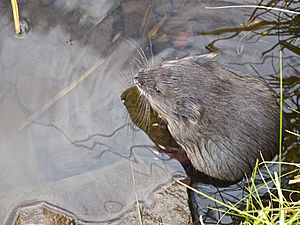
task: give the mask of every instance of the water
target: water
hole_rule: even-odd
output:
[[[29,28],[20,35],[13,34],[10,9],[3,3],[1,11],[1,28],[0,38],[1,66],[0,149],[0,180],[0,218],[1,224],[11,224],[18,209],[43,202],[73,213],[79,221],[107,221],[117,217],[131,208],[136,200],[132,177],[131,162],[135,173],[137,195],[147,204],[151,204],[151,193],[160,186],[171,181],[176,174],[184,176],[184,172],[180,164],[174,160],[162,161],[158,152],[153,149],[151,141],[143,132],[137,131],[133,132],[126,114],[126,110],[119,98],[128,85],[122,81],[121,71],[130,74],[130,66],[126,66],[128,59],[134,55],[135,49],[126,42],[115,44],[111,43],[109,31],[105,30],[105,25],[101,25],[101,20],[107,21],[108,11],[119,4],[115,1],[103,1],[99,7],[91,7],[97,2],[90,3],[57,1],[45,6],[37,1],[31,1],[20,5],[20,14],[23,22],[27,21]]]
[[[179,58],[192,53],[206,53],[212,49],[218,49],[218,62],[229,68],[262,77],[279,93],[279,49],[283,47],[285,110],[289,124],[288,129],[299,134],[299,116],[288,108],[299,109],[299,70],[300,66],[299,53],[299,25],[285,25],[286,21],[293,19],[292,15],[273,12],[255,11],[249,8],[219,10],[207,10],[205,6],[218,6],[250,3],[246,1],[233,2],[229,1],[177,1],[173,0],[147,1],[64,1],[60,0],[40,1],[23,1],[19,4],[23,30],[22,35],[14,35],[13,25],[9,1],[0,2],[0,72],[0,172],[0,221],[4,224],[10,224],[18,210],[41,204],[73,216],[81,223],[106,221],[117,218],[133,206],[135,201],[131,169],[131,161],[135,171],[138,197],[147,205],[151,205],[151,194],[155,189],[172,180],[175,175],[184,175],[183,167],[175,160],[160,160],[163,156],[155,150],[150,139],[135,127],[134,131],[126,114],[126,110],[120,99],[120,95],[128,86],[126,80],[130,80],[135,70],[144,66],[143,58],[137,51],[136,43],[144,50],[149,64],[156,64],[167,59]],[[296,161],[299,154],[299,138],[286,134],[285,149],[290,151],[287,157],[290,161]],[[206,210],[208,203],[202,199],[194,204],[195,216],[206,215],[206,222],[215,224],[215,213]],[[215,187],[201,183],[194,183],[199,189],[214,193]],[[267,21],[276,21],[279,14],[281,19],[280,34],[277,34],[279,24],[270,23],[257,27],[253,26]],[[220,192],[224,195],[236,193],[241,189],[240,185],[227,188],[232,192]],[[290,7],[299,10],[299,6],[291,0]],[[231,218],[226,218],[224,223],[232,223]],[[280,1],[277,6],[283,6],[284,1]],[[298,26],[298,31],[288,30]],[[251,27],[246,29],[242,24],[247,24]]]

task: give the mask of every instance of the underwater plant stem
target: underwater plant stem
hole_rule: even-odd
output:
[[[21,32],[20,26],[19,13],[18,9],[17,0],[11,0],[11,3],[13,15],[14,19],[15,29],[16,34],[20,34]]]
[[[272,10],[288,13],[296,14],[300,15],[300,12],[290,10],[279,8],[265,6],[257,5],[230,5],[232,6],[227,6],[211,7],[205,7],[205,9],[223,9],[240,8],[256,8]]]

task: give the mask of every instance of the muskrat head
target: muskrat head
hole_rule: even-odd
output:
[[[138,88],[142,95],[144,95],[156,112],[165,119],[170,116],[170,112],[174,112],[179,98],[182,98],[183,93],[177,87],[182,87],[182,83],[180,77],[176,77],[168,70],[160,66],[154,68],[138,72],[134,78],[134,82]]]

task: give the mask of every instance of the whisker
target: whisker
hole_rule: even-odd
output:
[[[143,63],[136,57],[134,57],[135,61],[135,65],[138,65],[138,68],[143,66]],[[137,62],[137,63],[136,64],[136,62]]]
[[[147,130],[148,132],[146,133],[150,134],[151,124],[151,107],[148,101],[147,104],[147,108],[145,114],[146,112],[147,119],[146,117],[147,122],[147,126],[146,124]]]
[[[141,126],[143,125],[142,120],[143,122],[143,114],[145,106],[144,101],[142,97],[142,95],[140,95],[138,100],[137,115],[136,120],[137,118],[137,124],[140,124]]]
[[[142,120],[143,127],[145,128],[145,132],[149,131],[146,129],[148,128],[147,125],[147,113],[148,105],[146,101],[143,101],[144,107],[143,115]]]
[[[132,83],[134,83],[134,77],[136,73],[133,69],[132,67],[130,71],[132,73],[130,74],[131,76]]]
[[[148,60],[146,55],[142,48],[141,48],[136,40],[132,39],[133,43],[136,45],[137,49],[137,51],[142,59],[143,59],[145,66],[148,65]]]
[[[136,40],[132,39],[130,39],[122,37],[122,39],[126,41],[130,44],[135,45],[133,46],[137,49],[136,50],[142,61],[142,62],[140,61],[143,66],[147,66],[148,64],[148,60],[145,53],[142,48],[141,48]]]
[[[126,82],[128,88],[129,87],[130,87],[134,85],[133,81],[134,80],[130,78],[132,77],[130,77],[126,74],[124,72],[120,71],[120,74],[123,80]]]

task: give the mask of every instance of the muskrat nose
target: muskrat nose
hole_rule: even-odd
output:
[[[137,75],[134,77],[134,82],[137,86],[138,85],[142,86],[145,82],[145,80],[141,77]]]

